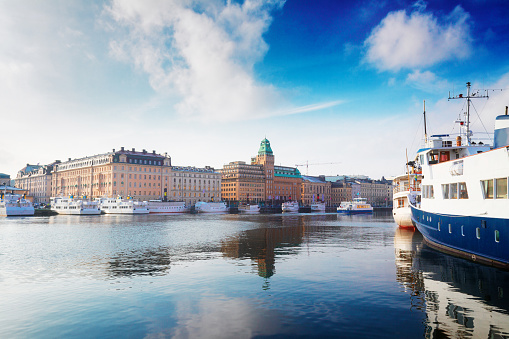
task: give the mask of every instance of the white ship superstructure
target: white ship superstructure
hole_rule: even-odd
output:
[[[200,201],[195,204],[195,208],[196,212],[203,213],[224,213],[229,211],[228,207],[225,202],[206,202]]]
[[[355,198],[351,201],[345,202],[341,202],[340,206],[337,208],[337,212],[339,213],[354,214],[366,213],[370,213],[374,212],[372,206],[368,203],[366,198]]]
[[[149,200],[147,206],[149,210],[149,213],[154,214],[165,214],[180,213],[184,213],[189,211],[189,207],[186,207],[185,202],[176,202],[156,200]]]
[[[90,201],[85,198],[75,198],[71,196],[69,197],[53,197],[50,199],[51,209],[59,214],[70,215],[99,215],[101,212],[98,203],[95,201]]]
[[[291,213],[298,213],[299,211],[299,203],[296,201],[287,201],[282,204],[282,212]]]
[[[34,208],[31,202],[22,196],[18,194],[0,193],[0,216],[25,216],[34,215]]]
[[[410,228],[415,229],[411,219],[411,213],[410,204],[414,204],[421,199],[421,190],[420,185],[422,178],[421,170],[412,170],[412,173],[403,174],[393,178],[393,216],[396,223],[403,228]]]
[[[100,198],[96,199],[100,204],[100,208],[103,213],[108,214],[148,214],[149,210],[147,206],[147,202],[136,201],[132,199],[124,199],[120,197],[116,198]]]
[[[311,204],[311,212],[325,212],[326,208],[326,206],[324,202],[313,202],[315,203]]]
[[[260,211],[260,206],[256,204],[242,204],[244,205],[239,205],[238,210],[242,213],[259,213]]]

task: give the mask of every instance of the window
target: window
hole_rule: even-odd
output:
[[[443,198],[444,199],[450,199],[449,190],[449,185],[447,184],[442,184]]]
[[[508,197],[508,193],[507,178],[501,178],[499,179],[495,179],[496,185],[496,198],[499,199],[507,199]]]
[[[453,199],[457,199],[458,197],[458,184],[456,183],[452,183],[454,184],[450,184],[450,189],[449,194],[450,192],[450,198]]]
[[[495,230],[494,232],[495,238],[495,242],[497,242],[497,244],[500,240],[500,235],[498,230]]]
[[[494,186],[493,179],[489,180],[482,180],[481,183],[483,191],[484,199],[493,199],[494,190]]]
[[[462,225],[461,228],[461,235],[464,236],[465,235],[464,232],[464,225]]]
[[[448,227],[449,233],[452,233],[452,228],[451,224],[448,224]]]
[[[465,182],[460,182],[459,184],[458,182],[459,190],[459,199],[468,199],[468,194],[466,184]]]
[[[480,233],[480,229],[478,226],[476,229],[476,235],[477,239],[480,239],[481,238]]]

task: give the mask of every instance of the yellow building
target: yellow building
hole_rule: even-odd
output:
[[[122,147],[120,151],[115,151],[78,159],[70,159],[66,162],[62,162],[55,165],[52,174],[52,196],[65,195],[80,196],[85,195],[90,198],[107,197],[130,196],[137,200],[163,199],[184,201],[189,205],[202,201],[219,200],[221,175],[212,168],[178,167],[171,165],[171,157],[166,154],[162,155],[158,154],[154,151],[150,153],[145,150],[137,151],[133,148],[130,152]]]
[[[52,177],[51,172],[53,169],[54,164],[48,165],[31,165],[27,164],[24,168],[18,171],[15,181],[15,187],[27,190],[27,195],[31,197],[34,203],[49,203],[52,192],[51,186],[52,184]]]

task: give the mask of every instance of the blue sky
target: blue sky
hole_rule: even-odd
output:
[[[277,0],[221,1],[217,0],[63,1],[0,1],[0,105],[3,130],[0,151],[0,172],[14,176],[26,163],[41,164],[102,153],[122,147],[170,153],[174,165],[211,166],[218,168],[231,161],[250,161],[264,136],[270,140],[278,164],[292,166],[309,162],[309,175],[362,174],[377,178],[398,174],[404,170],[405,151],[412,155],[422,142],[422,106],[425,99],[430,131],[434,133],[454,132],[452,123],[464,109],[462,101],[447,101],[448,92],[464,93],[466,81],[470,81],[475,89],[504,89],[490,92],[490,100],[476,100],[471,129],[492,132],[494,119],[509,103],[509,21],[506,16],[509,6],[506,1],[393,1],[325,1]]]

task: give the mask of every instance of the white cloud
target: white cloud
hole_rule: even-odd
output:
[[[451,88],[450,84],[447,81],[440,78],[434,73],[430,71],[425,71],[415,70],[407,75],[406,82],[414,87],[427,92],[439,92],[444,93]]]
[[[127,28],[127,33],[111,42],[111,54],[122,60],[129,60],[139,69],[148,74],[151,86],[159,93],[176,94],[180,99],[174,107],[178,113],[187,118],[197,118],[208,120],[230,120],[251,118],[272,115],[284,106],[284,99],[273,86],[257,82],[253,73],[253,66],[262,59],[268,49],[262,35],[266,32],[271,22],[270,12],[283,5],[284,1],[247,0],[243,4],[215,2],[208,4],[196,1],[114,1],[107,11],[113,20],[123,28]]]
[[[467,58],[471,52],[471,46],[470,29],[468,21],[470,15],[463,10],[461,6],[457,6],[450,14],[443,18],[438,18],[429,13],[425,13],[422,4],[417,6],[418,10],[413,12],[409,15],[403,10],[389,13],[378,26],[374,28],[364,44],[367,49],[365,61],[373,65],[381,71],[397,71],[403,68],[418,68],[427,67],[447,60]]]

